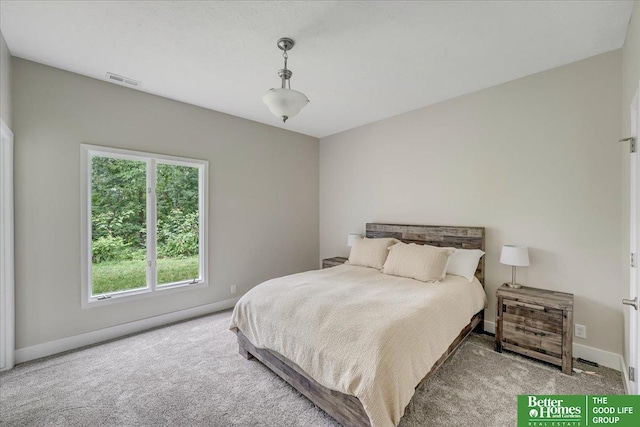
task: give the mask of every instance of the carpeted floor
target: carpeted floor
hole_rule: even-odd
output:
[[[230,310],[87,348],[20,365],[11,371],[0,374],[0,425],[7,426],[314,426],[337,426],[335,422],[256,360],[248,361],[238,355],[235,335],[228,330]],[[508,353],[499,354],[493,351],[491,337],[484,335],[472,335],[426,384],[417,391],[400,424],[404,427],[427,426],[512,426],[516,424],[516,395],[525,393],[548,394],[620,394],[623,389],[619,372],[604,368],[596,369],[598,377],[582,374],[564,375],[556,368]]]

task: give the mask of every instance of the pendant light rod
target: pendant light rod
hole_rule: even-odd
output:
[[[284,64],[284,68],[279,70],[278,74],[281,79],[281,89],[287,89],[287,80],[290,90],[290,79],[292,76],[292,71],[287,69],[288,55],[288,51],[292,49],[295,44],[294,40],[285,37],[278,39],[277,44],[278,48],[283,51]]]
[[[282,83],[281,87],[282,89],[286,89],[286,83],[289,82],[289,90],[290,88],[290,79],[292,75],[291,71],[285,68],[278,71],[278,75],[281,77]]]

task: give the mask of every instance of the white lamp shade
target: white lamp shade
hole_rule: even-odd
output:
[[[507,265],[514,266],[528,266],[530,265],[529,261],[528,248],[523,246],[504,245],[501,252],[500,263]]]
[[[290,89],[276,89],[272,88],[265,92],[263,96],[263,101],[274,115],[281,118],[285,117],[290,118],[296,116],[309,101],[307,97],[303,93]]]
[[[347,243],[348,247],[352,247],[355,241],[361,239],[361,235],[359,234],[348,234],[348,236]]]

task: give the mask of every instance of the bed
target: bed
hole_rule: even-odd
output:
[[[434,373],[472,330],[482,330],[486,297],[484,293],[484,257],[480,260],[473,283],[461,277],[448,275],[442,283],[426,283],[411,279],[386,275],[372,268],[344,265],[322,270],[306,272],[267,281],[251,290],[235,306],[230,329],[237,334],[240,354],[247,359],[256,358],[344,426],[386,426],[397,425],[415,390]],[[366,225],[366,237],[392,237],[407,243],[427,244],[437,246],[484,250],[484,228],[400,225],[371,223]]]

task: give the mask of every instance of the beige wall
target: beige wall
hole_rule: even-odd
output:
[[[14,58],[14,95],[16,247],[16,305],[17,349],[152,316],[239,296],[266,279],[318,267],[318,139],[133,90],[20,59]],[[80,309],[80,143],[101,145],[209,160],[210,285],[207,289],[192,290],[144,300],[86,309]],[[230,295],[230,284],[238,284],[238,295]]]
[[[0,116],[9,128],[12,129],[12,120],[11,97],[12,91],[11,78],[12,58],[5,40],[1,32],[0,33]]]
[[[636,1],[623,49],[622,64],[622,136],[627,138],[630,134],[630,107],[640,80],[640,1]],[[629,288],[629,237],[627,233],[629,226],[629,144],[625,143],[620,145],[621,157],[622,183],[622,253],[621,257],[622,271],[622,281],[624,285],[625,298],[628,298]],[[628,318],[629,308],[624,308],[625,320],[625,331],[624,354],[625,362],[628,367]]]
[[[509,243],[530,246],[531,267],[519,269],[519,281],[532,286],[575,293],[575,321],[587,325],[589,339],[574,342],[618,353],[622,352],[622,335],[614,331],[622,331],[620,253],[621,229],[620,222],[621,194],[620,154],[615,144],[620,135],[622,54],[614,51],[321,139],[320,144],[320,256],[348,255],[346,244],[347,233],[363,232],[365,222],[389,222],[419,224],[470,225],[486,227],[486,288],[489,301],[487,320],[495,320],[495,289],[510,278],[510,268],[498,263],[501,246]]]

